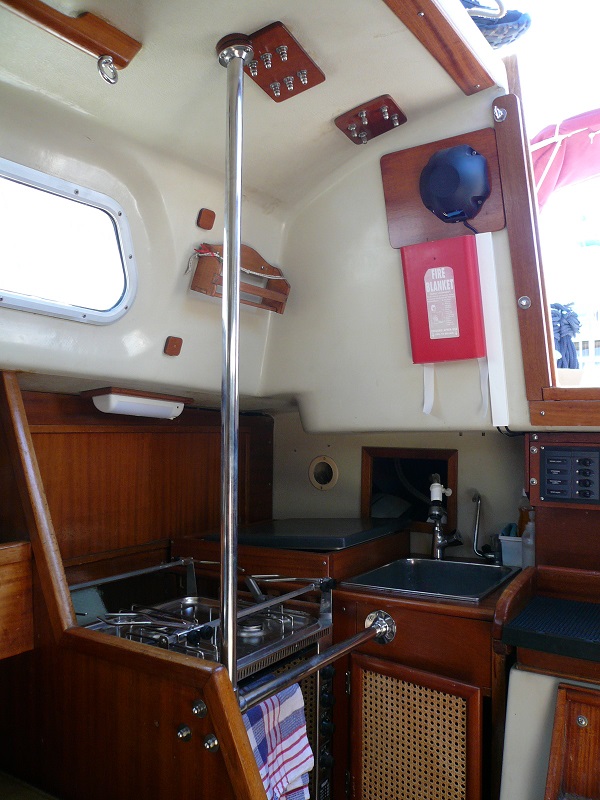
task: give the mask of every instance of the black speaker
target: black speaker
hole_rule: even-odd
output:
[[[419,189],[421,198],[425,206],[441,220],[450,223],[462,222],[476,217],[490,193],[486,158],[468,145],[459,145],[454,147],[441,150],[435,153],[421,172]]]

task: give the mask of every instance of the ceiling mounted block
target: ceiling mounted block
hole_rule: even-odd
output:
[[[365,144],[371,139],[397,127],[406,122],[407,118],[394,101],[389,95],[381,95],[337,117],[335,121],[336,126],[355,144]]]
[[[276,102],[282,102],[325,81],[325,77],[323,73],[298,42],[281,22],[275,22],[249,35],[254,51],[254,58],[245,67],[245,72],[256,83]]]

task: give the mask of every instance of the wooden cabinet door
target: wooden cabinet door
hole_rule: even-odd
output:
[[[357,800],[481,800],[482,717],[481,690],[477,687],[369,656],[353,654],[351,658],[351,798]]]
[[[544,798],[548,800],[556,800],[560,798],[579,798],[583,800],[592,800],[600,797],[600,691],[561,683],[558,688],[548,774]]]

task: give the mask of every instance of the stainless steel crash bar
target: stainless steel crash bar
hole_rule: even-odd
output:
[[[238,620],[247,616],[251,616],[261,611],[276,605],[280,605],[294,598],[299,597],[312,591],[319,589],[319,583],[312,583],[308,585],[282,595],[275,596],[271,596],[259,603],[253,604],[238,612],[237,617]]]
[[[221,578],[220,597],[221,609],[220,646],[221,658],[227,669],[235,692],[237,686],[236,627],[238,487],[239,389],[238,380],[239,356],[239,315],[242,179],[243,106],[244,62],[252,58],[253,51],[249,38],[241,34],[232,34],[218,41],[217,48],[219,62],[227,68],[227,141],[223,262],[222,311],[221,476]]]
[[[104,584],[153,573],[166,570],[170,570],[179,567],[186,567],[186,595],[193,596],[197,594],[196,581],[193,558],[185,557],[161,564],[124,573],[115,576],[113,575],[82,583],[70,585],[68,590],[73,591],[81,590],[86,588],[99,586]]]
[[[347,639],[329,648],[324,652],[315,656],[280,674],[254,687],[250,686],[246,689],[240,688],[238,692],[238,701],[241,711],[244,712],[285,688],[309,676],[341,657],[351,652],[361,645],[373,639],[382,644],[392,641],[395,636],[396,628],[394,621],[390,615],[380,610],[370,614],[367,618],[367,627],[362,631]]]

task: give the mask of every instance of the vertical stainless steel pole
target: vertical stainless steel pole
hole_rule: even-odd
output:
[[[248,38],[240,34],[231,34],[216,45],[220,63],[227,68],[227,114],[225,212],[223,264],[222,325],[221,468],[221,574],[220,605],[221,623],[220,630],[221,660],[227,668],[235,691],[237,688],[237,662],[236,649],[237,619],[237,555],[238,485],[239,395],[238,373],[239,361],[239,305],[242,183],[243,101],[244,62],[252,57],[253,51]]]

